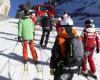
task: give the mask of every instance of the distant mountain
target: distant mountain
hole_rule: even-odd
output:
[[[73,19],[73,20],[77,22],[81,22],[87,19],[93,19],[97,26],[99,26],[100,25],[99,20],[100,22],[100,0],[64,0],[64,2],[63,3],[58,5],[57,7],[56,5],[56,10],[57,16],[61,16],[59,15],[63,14],[64,11],[68,12],[69,14]]]

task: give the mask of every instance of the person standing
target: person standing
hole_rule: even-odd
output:
[[[63,79],[59,79],[63,74],[67,74],[67,73],[71,76],[67,78],[69,79],[64,79],[65,80],[72,80],[74,73],[72,69],[71,71],[71,67],[75,66],[74,65],[77,66],[77,65],[75,65],[76,61],[75,63],[76,60],[71,56],[75,53],[72,53],[73,50],[76,51],[73,49],[79,50],[76,48],[79,47],[81,48],[81,45],[78,44],[81,43],[76,41],[79,46],[75,45],[74,48],[74,49],[72,47],[70,42],[72,37],[75,38],[79,39],[78,36],[77,31],[75,27],[71,25],[66,26],[68,27],[63,26],[65,27],[62,26],[62,30],[60,30],[57,36],[53,47],[51,53],[52,53],[50,61],[50,74],[53,75],[54,75],[54,79],[52,80],[63,80]],[[69,70],[65,69],[63,69],[66,65],[66,68],[69,68]],[[72,29],[69,31],[67,31],[67,27],[68,28]],[[81,50],[80,48],[79,52]],[[80,63],[82,61],[81,59]],[[79,66],[81,65],[78,65],[78,67]],[[70,31],[70,35],[69,33]]]
[[[34,25],[32,21],[33,20],[31,20],[29,15],[30,15],[28,10],[25,10],[24,13],[25,14],[23,18],[19,20],[18,31],[18,41],[22,41],[21,40],[22,37],[23,51],[23,55],[24,63],[27,63],[28,58],[27,45],[28,43],[32,54],[32,55],[34,62],[37,62],[37,55],[36,51],[34,47],[33,40],[33,35],[34,37],[33,33],[34,29]]]
[[[94,27],[96,26],[92,23],[94,22],[90,20],[86,20],[85,22],[85,26],[83,27],[85,27],[81,35],[81,36],[84,46],[85,53],[83,65],[82,66],[82,71],[81,69],[82,74],[87,75],[87,60],[88,60],[90,68],[90,71],[94,78],[97,79],[97,77],[95,73],[96,73],[96,69],[95,64],[93,59],[93,55],[96,47],[96,52],[99,53],[100,51],[99,37],[98,33],[96,32]]]
[[[41,20],[42,26],[42,34],[40,42],[40,47],[46,47],[47,47],[48,40],[49,38],[50,32],[52,29],[52,24],[51,17],[46,13],[45,13]],[[44,46],[43,45],[43,43],[45,35],[46,35],[45,44]]]
[[[71,45],[70,42],[71,38],[76,37],[78,38],[78,34],[77,30],[73,25],[72,21],[67,22],[67,20],[62,20],[62,24],[61,21],[59,25],[60,29],[58,32],[58,35],[57,36],[53,47],[51,51],[52,54],[50,60],[50,66],[49,64],[50,70],[50,74],[53,75],[54,75],[54,79],[52,80],[59,80],[60,76],[63,72],[63,68],[64,66],[68,66],[69,64],[69,60],[67,56],[67,54],[71,53],[69,54],[71,54],[72,48],[70,45]],[[68,80],[72,80],[74,74],[72,72]]]

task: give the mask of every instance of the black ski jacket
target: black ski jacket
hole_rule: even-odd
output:
[[[45,27],[49,27],[50,30],[52,30],[52,22],[50,17],[48,15],[47,17],[43,16],[41,20],[43,30]]]
[[[61,53],[57,39],[57,37],[54,44],[54,45],[51,52],[52,53],[50,61],[50,68],[55,69],[57,68],[57,64],[62,60],[61,57],[60,53]]]

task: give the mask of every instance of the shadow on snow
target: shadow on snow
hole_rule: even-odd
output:
[[[0,55],[7,57],[10,59],[11,59],[22,62],[23,64],[24,62],[23,57],[18,55],[16,54],[18,53],[10,53],[8,54],[0,53]],[[41,64],[42,62],[42,65],[49,65],[49,63],[47,62],[42,61],[38,61],[38,64]],[[33,64],[34,64],[34,60],[30,58],[28,58],[28,62],[32,63]]]

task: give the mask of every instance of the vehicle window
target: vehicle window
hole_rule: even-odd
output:
[[[44,11],[49,10],[45,7],[40,7],[40,11]]]

